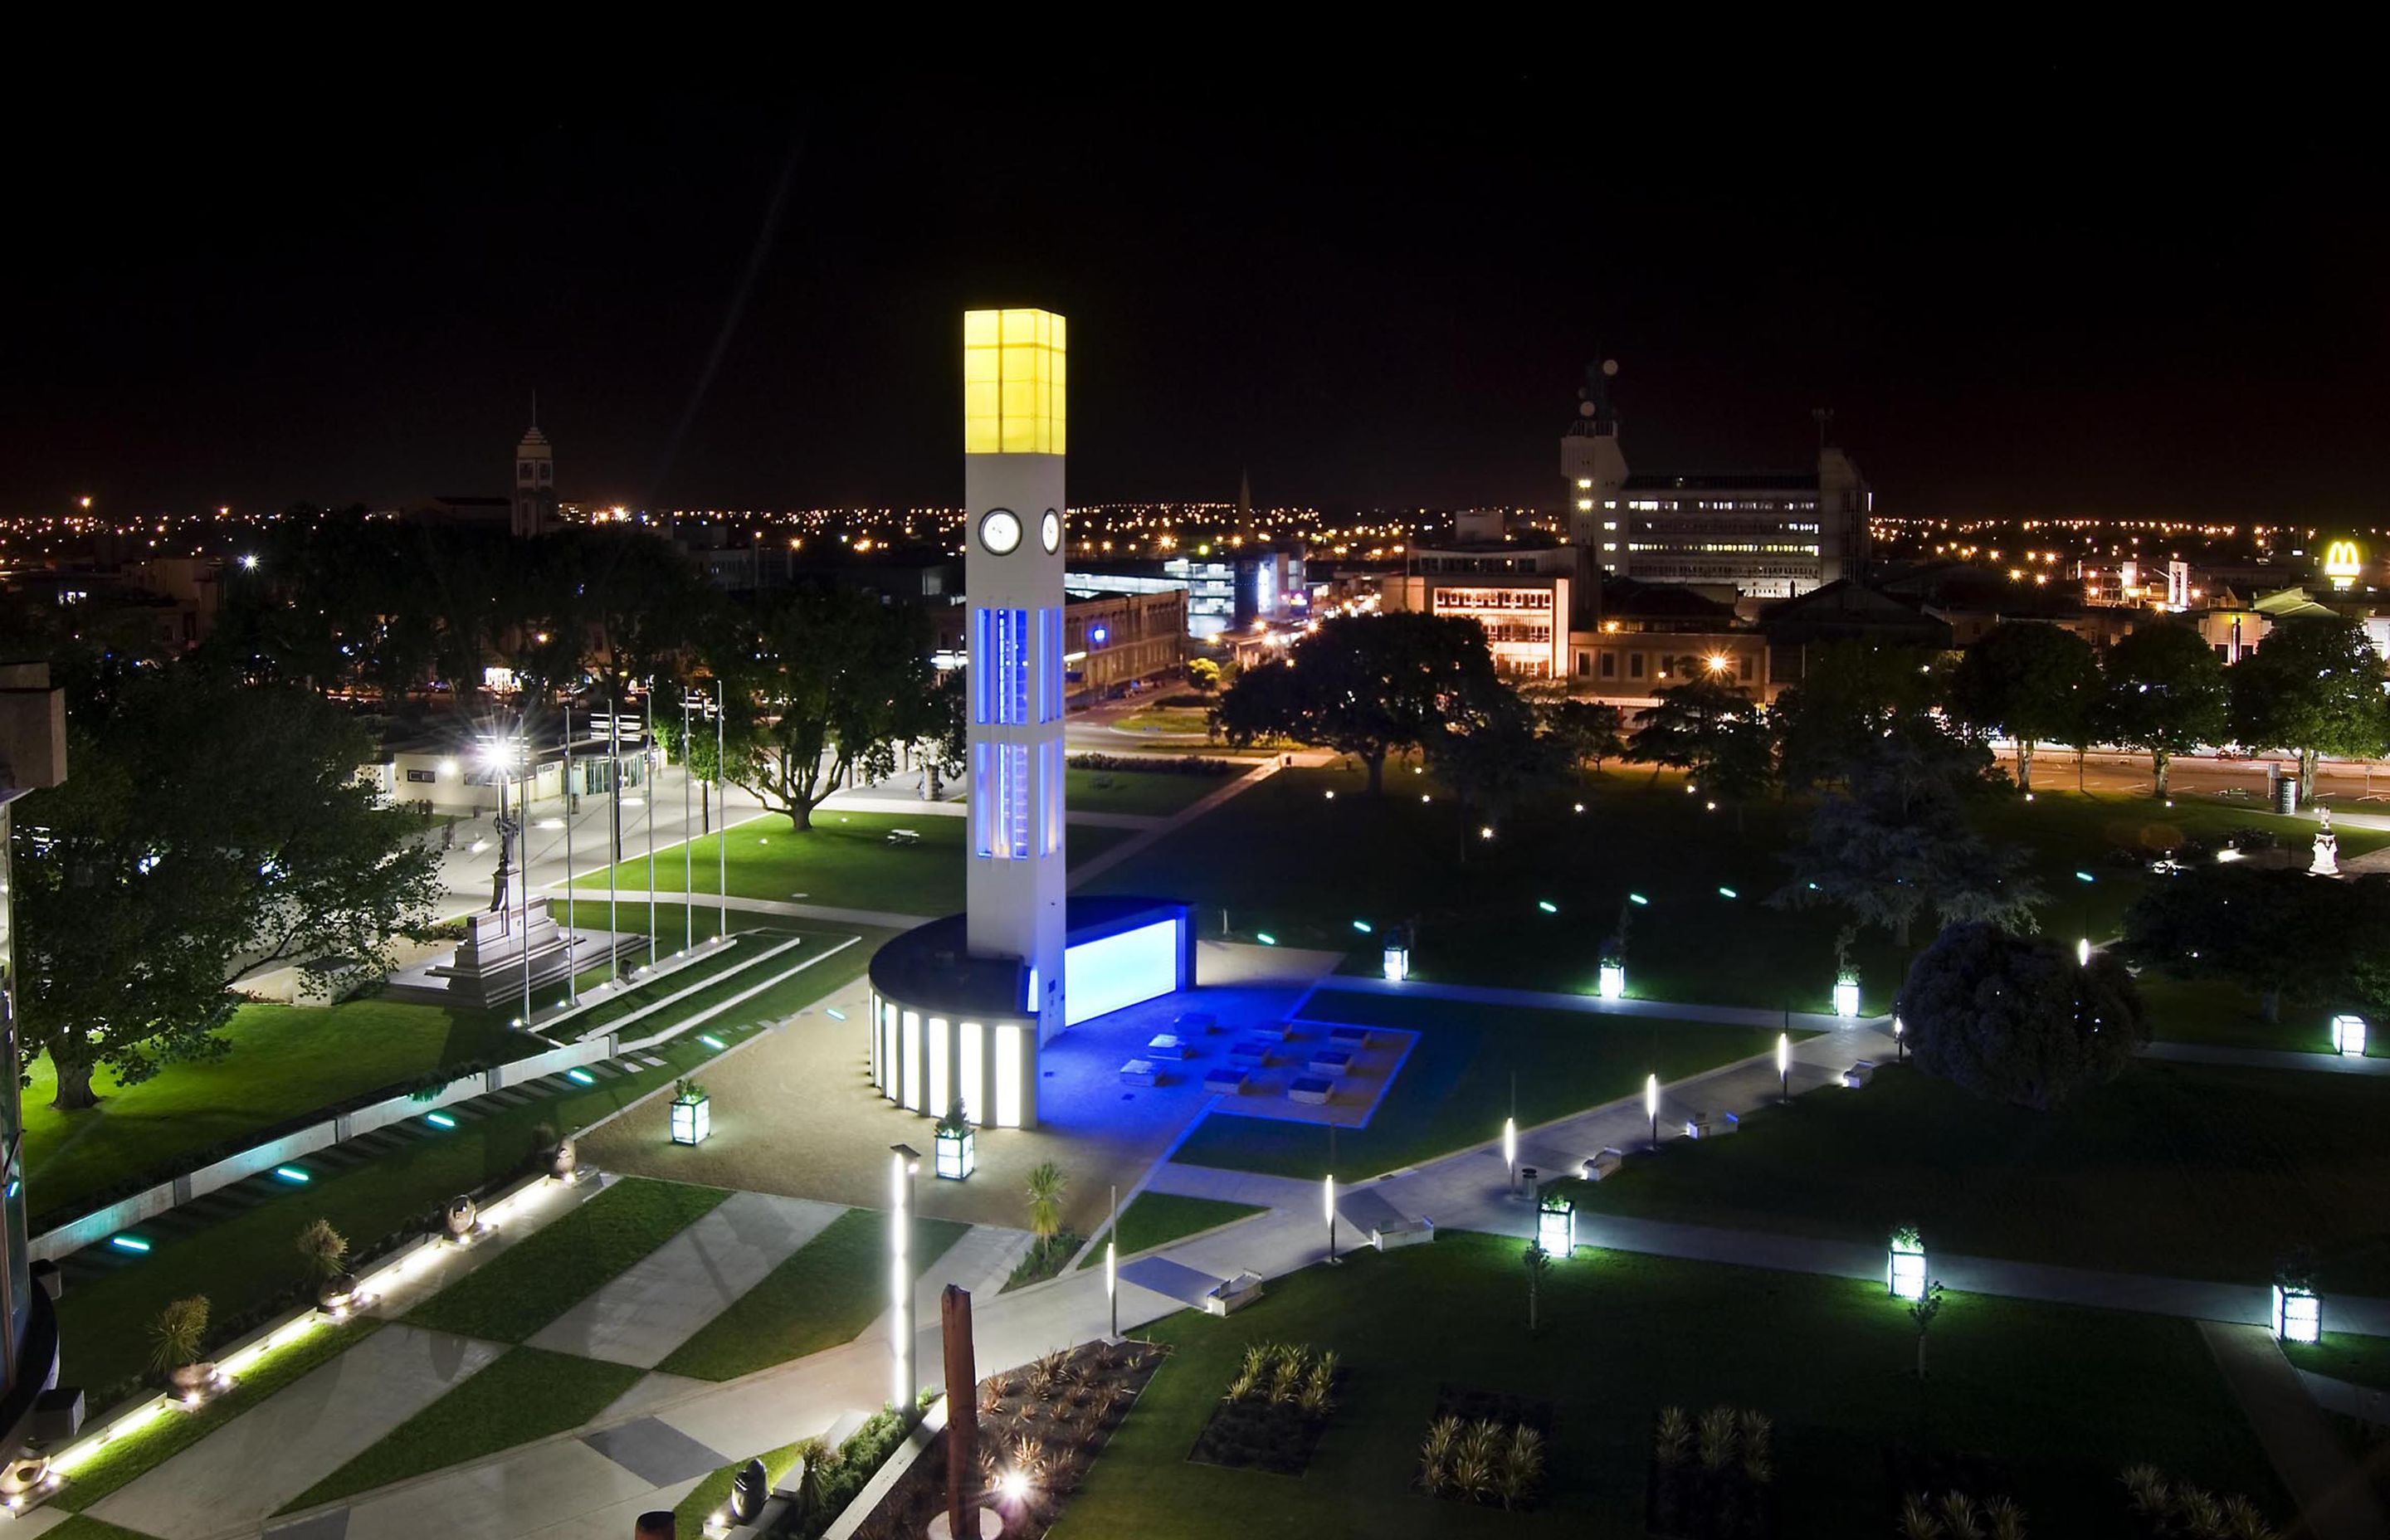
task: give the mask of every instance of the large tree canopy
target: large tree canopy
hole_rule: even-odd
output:
[[[1367,768],[1371,794],[1381,791],[1383,763],[1390,752],[1422,747],[1449,723],[1466,720],[1484,701],[1504,691],[1479,623],[1468,619],[1400,612],[1333,617],[1295,645],[1288,657],[1244,670],[1222,697],[1216,721],[1228,740],[1240,745],[1275,735],[1359,757]]]
[[[2080,966],[2069,950],[2048,939],[2021,937],[1990,924],[1951,926],[1917,959],[1903,988],[1900,1008],[1917,1066],[1985,1098],[2046,1111],[2123,1072],[2149,1033],[2138,988],[2122,962],[2102,951]]]
[[[960,697],[938,686],[929,663],[929,627],[921,611],[851,589],[798,590],[781,597],[761,616],[748,660],[758,712],[731,751],[728,778],[790,819],[796,831],[809,830],[814,808],[842,789],[893,774],[898,745],[921,738],[950,740]],[[743,725],[736,711],[729,721],[734,731]]]
[[[1461,860],[1482,816],[1488,828],[1518,801],[1551,782],[1561,773],[1564,751],[1557,741],[1538,733],[1535,711],[1512,690],[1497,686],[1469,703],[1460,720],[1450,722],[1428,738],[1423,748],[1428,764],[1458,799]]]
[[[1989,844],[1969,827],[1963,803],[1994,781],[1988,752],[1976,741],[1955,738],[1920,718],[1877,738],[1845,767],[1847,785],[1820,795],[1805,840],[1788,855],[1794,879],[1767,901],[1780,907],[1839,906],[1859,924],[1878,927],[1907,946],[1914,921],[1930,912],[1940,925],[1979,921],[2031,931],[2042,891],[2023,870],[2024,853]]]
[[[1714,673],[1702,673],[1688,682],[1659,690],[1654,706],[1638,712],[1629,749],[1634,758],[1656,766],[1683,769],[1699,780],[1723,753],[1729,752],[1738,725],[1760,721],[1760,707]]]
[[[2122,951],[2134,960],[2182,979],[2224,981],[2259,995],[2266,1019],[2276,1020],[2284,996],[2340,1008],[2356,1004],[2378,1009],[2390,979],[2390,876],[2373,875],[2336,882],[2310,876],[2301,867],[2266,870],[2237,863],[2201,866],[2149,888],[2126,913]]]
[[[1878,647],[1856,640],[1841,640],[1809,649],[1804,677],[1781,692],[1769,712],[1780,740],[1782,774],[1787,786],[1802,789],[1844,781],[1876,739],[1896,724],[1926,714],[1936,702],[1945,670],[1936,670],[1934,654],[1925,648]]]
[[[304,960],[387,970],[393,939],[430,921],[439,895],[437,853],[419,840],[421,822],[354,779],[374,744],[351,716],[295,687],[245,687],[181,667],[147,672],[107,702],[84,700],[70,717],[69,781],[24,799],[14,817],[20,1003],[28,1040],[51,1055],[61,1109],[92,1106],[91,1074],[104,1062],[122,1084],[144,1080],[164,1063],[223,1054],[234,979],[257,967]]]
[[[2101,688],[2098,657],[2088,642],[2059,626],[2040,622],[2002,622],[1965,652],[1951,678],[1950,705],[1957,717],[1981,730],[2006,732],[2016,743],[2019,787],[2030,791],[2033,751],[2038,741],[2052,740],[2081,746],[2088,743]]]
[[[2384,662],[2358,623],[2333,615],[2290,618],[2274,625],[2256,651],[2228,670],[2231,732],[2240,744],[2258,751],[2286,748],[2296,755],[2301,802],[2312,800],[2316,764],[2322,754],[2356,757],[2378,755],[2390,741],[2390,708],[2385,708]]]
[[[2154,796],[2166,797],[2171,757],[2224,741],[2229,731],[2226,670],[2213,649],[2189,626],[2172,622],[2139,626],[2111,648],[2105,666],[2105,693],[2100,715],[2102,731],[2115,741],[2150,752],[2153,761]]]

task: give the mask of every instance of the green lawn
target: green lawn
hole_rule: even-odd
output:
[[[1139,1194],[1120,1216],[1119,1255],[1124,1258],[1265,1211],[1259,1206],[1190,1197],[1148,1192]],[[1079,1264],[1082,1269],[1100,1264],[1107,1233],[1098,1233],[1095,1245]]]
[[[1370,801],[1359,771],[1300,769],[1280,774],[1092,881],[1089,892],[1172,893],[1192,899],[1205,936],[1220,935],[1222,907],[1236,937],[1268,931],[1282,943],[1347,952],[1349,971],[1379,971],[1378,934],[1394,923],[1417,922],[1412,969],[1420,979],[1590,993],[1600,950],[1631,891],[1651,900],[1635,911],[1628,955],[1628,994],[1642,998],[1822,1011],[1829,1006],[1838,918],[1832,911],[1784,912],[1761,903],[1791,879],[1783,854],[1806,828],[1806,803],[1767,800],[1737,813],[1688,793],[1683,776],[1634,768],[1585,776],[1572,791],[1521,807],[1485,841],[1433,778],[1390,764],[1383,800]],[[2051,900],[2041,918],[2054,935],[2114,935],[2123,909],[2151,879],[2132,859],[2188,837],[2256,827],[2302,839],[2312,826],[2228,803],[2179,799],[2157,819],[2147,798],[2042,792],[2034,801],[1987,801],[1977,816],[1988,836],[2026,845]],[[1887,1010],[1910,954],[1872,932],[1856,948],[1867,1009]],[[2390,837],[2351,829],[2341,848],[2352,855]],[[1323,859],[1282,860],[1289,849],[1332,852]],[[1719,967],[1721,946],[1730,946],[1734,967]],[[1377,928],[1368,937],[1352,929],[1356,918]]]
[[[795,834],[783,817],[761,818],[694,842],[696,885],[700,895],[716,885],[719,844],[727,838],[729,887],[732,896],[932,916],[953,912],[963,905],[967,819],[949,815],[842,813],[818,811],[812,831]],[[1074,826],[1068,830],[1068,850],[1074,859],[1086,860],[1131,835],[1128,830]],[[659,855],[654,878],[658,892],[683,892],[683,867],[675,851],[670,860]],[[645,890],[649,878],[643,856],[616,867],[616,880],[623,888]],[[580,892],[606,887],[603,869],[577,881]],[[890,844],[887,834],[898,828],[916,831],[917,843]]]
[[[738,1470],[747,1463],[743,1458],[726,1465],[703,1478],[674,1508],[676,1534],[694,1535],[701,1534],[706,1520],[727,1504]],[[771,1486],[777,1486],[796,1467],[799,1452],[806,1441],[799,1441],[752,1457],[762,1460]]]
[[[2330,1330],[2331,1302],[2324,1301],[2326,1330],[2317,1344],[2282,1343],[2282,1352],[2296,1367],[2379,1390],[2390,1390],[2390,1339]]]
[[[2193,982],[2171,979],[2156,969],[2145,969],[2138,980],[2149,1007],[2154,1035],[2159,1039],[2236,1047],[2322,1053],[2332,1052],[2330,1007],[2284,999],[2276,1022],[2265,1021],[2259,998],[2236,985],[2220,982]],[[2390,1045],[2372,1045],[2369,1050],[2376,1055],[2390,1050]]]
[[[1895,1444],[1980,1452],[2006,1464],[2036,1536],[2124,1534],[2118,1469],[2143,1459],[2286,1514],[2265,1459],[2191,1322],[1954,1294],[1932,1332],[1930,1397],[1921,1402],[1912,1374],[1915,1339],[1903,1307],[1866,1283],[1593,1251],[1551,1266],[1542,1290],[1543,1332],[1528,1336],[1520,1242],[1448,1231],[1433,1245],[1352,1255],[1341,1269],[1312,1268],[1272,1281],[1263,1302],[1225,1320],[1184,1312],[1150,1329],[1176,1348],[1051,1533],[1060,1540],[1122,1534],[1162,1540],[1224,1534],[1421,1536],[1641,1535],[1650,1428],[1662,1407],[1753,1406],[1773,1418],[1783,1535],[1840,1537],[1895,1534],[1884,1449]],[[1341,1354],[1350,1376],[1307,1471],[1297,1480],[1195,1463],[1186,1457],[1249,1341],[1298,1341]],[[1553,1408],[1548,1500],[1537,1513],[1471,1508],[1412,1493],[1417,1448],[1443,1385],[1548,1399]]]
[[[313,1218],[326,1217],[360,1249],[426,1225],[446,1198],[521,1168],[539,1144],[539,1125],[578,1129],[681,1076],[699,1072],[717,1056],[692,1034],[657,1050],[666,1062],[659,1068],[566,1089],[481,1118],[460,1119],[454,1132],[410,1142],[389,1156],[351,1171],[320,1174],[309,1187],[285,1191],[197,1231],[152,1226],[153,1253],[94,1277],[77,1277],[58,1303],[67,1371],[97,1395],[145,1366],[148,1350],[143,1327],[168,1300],[195,1292],[208,1294],[219,1320],[262,1306],[300,1281],[292,1238]],[[884,932],[870,931],[862,942],[785,982],[707,1029],[707,1033],[730,1044],[751,1033],[753,1020],[795,1010],[859,975]]]
[[[640,1368],[516,1346],[470,1377],[287,1505],[283,1513],[305,1508],[499,1452],[582,1426],[626,1391],[645,1374]]]
[[[2045,1114],[1987,1103],[1908,1067],[1886,1067],[1863,1092],[1821,1091],[1751,1113],[1735,1139],[1671,1144],[1658,1160],[1631,1161],[1625,1174],[1577,1190],[1579,1205],[1605,1213],[1878,1243],[1898,1225],[1918,1225],[1931,1251],[2242,1283],[2259,1300],[2278,1259],[2301,1243],[2316,1248],[2322,1292],[2390,1293],[2390,1236],[2380,1224],[2380,1195],[2390,1183],[2390,1120],[2383,1116],[2387,1088],[2371,1078],[2145,1061],[2063,1110]]]
[[[886,1213],[851,1209],[777,1266],[759,1283],[655,1367],[662,1372],[724,1381],[852,1341],[886,1306]],[[970,1226],[917,1216],[913,1220],[909,1252],[917,1277],[962,1236]]]
[[[1638,1092],[1651,1072],[1671,1082],[1770,1049],[1779,1034],[1771,1030],[1592,1014],[1554,1008],[1495,1007],[1430,999],[1322,990],[1304,1006],[1305,1020],[1411,1029],[1420,1034],[1397,1079],[1366,1129],[1339,1131],[1335,1139],[1337,1174],[1356,1180],[1408,1166],[1494,1138],[1514,1105],[1523,1129]],[[1186,1163],[1317,1179],[1329,1170],[1330,1135],[1325,1125],[1213,1111],[1202,1120],[1171,1158]]]
[[[235,1389],[192,1414],[159,1416],[130,1437],[113,1441],[72,1469],[71,1483],[53,1502],[53,1506],[77,1512],[123,1486],[349,1348],[383,1325],[378,1318],[359,1317],[339,1326],[319,1326],[299,1341],[268,1354],[240,1376]]]
[[[23,1096],[26,1171],[33,1231],[79,1210],[95,1194],[164,1168],[197,1149],[240,1139],[352,1097],[415,1081],[444,1067],[498,1061],[545,1050],[541,1039],[511,1031],[498,1012],[388,1002],[368,998],[329,1007],[240,1005],[224,1033],[230,1051],[216,1060],[172,1064],[146,1082],[122,1087],[104,1069],[95,1079],[98,1108],[66,1114],[51,1107],[56,1080],[46,1055],[32,1060]]]
[[[1240,764],[1236,774],[1215,776],[1151,771],[1066,769],[1066,804],[1069,811],[1167,816],[1231,784],[1251,767]],[[1078,830],[1073,829],[1072,838],[1077,840]]]
[[[85,1514],[77,1514],[44,1533],[58,1540],[153,1540],[141,1533],[101,1521]]]
[[[521,1342],[704,1215],[730,1195],[725,1189],[630,1176],[620,1181],[415,1308],[405,1318],[412,1325],[496,1341]]]

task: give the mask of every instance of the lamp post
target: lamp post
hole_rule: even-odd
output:
[[[685,924],[684,950],[693,946],[693,843],[688,825],[690,812],[689,787],[693,775],[690,730],[690,699],[685,687],[681,693],[682,732],[680,746],[683,773],[683,821]]]
[[[1336,1181],[1331,1172],[1323,1179],[1323,1205],[1328,1232],[1326,1263],[1331,1266],[1340,1264],[1336,1248]]]
[[[716,778],[724,789],[720,800],[720,827],[717,831],[718,904],[717,939],[727,939],[726,851],[727,840],[727,789],[726,751],[726,695],[723,679],[717,674],[715,721],[717,740]]]
[[[2087,871],[2078,869],[2074,874],[2078,882],[2084,885],[2082,903],[2082,929],[2077,949],[2078,966],[2088,966],[2091,944],[2088,934],[2089,927],[2088,902],[2090,886],[2096,882],[2094,875]]]
[[[619,937],[618,868],[622,858],[622,841],[620,805],[621,764],[619,747],[619,703],[610,693],[608,720],[610,766],[609,782],[611,859],[608,864],[610,982],[619,987],[621,980]]]
[[[891,1147],[891,1217],[889,1241],[892,1366],[892,1405],[902,1414],[912,1403],[916,1381],[909,1261],[909,1232],[915,1175],[919,1168],[919,1152],[900,1142]]]
[[[1506,1118],[1502,1133],[1502,1150],[1506,1167],[1506,1189],[1515,1192],[1517,1171],[1515,1118]]]
[[[1117,1184],[1111,1187],[1111,1217],[1108,1226],[1105,1256],[1105,1281],[1109,1310],[1110,1339],[1116,1341],[1119,1338],[1117,1291],[1117,1235],[1118,1218]]]
[[[573,857],[572,822],[575,806],[572,791],[572,745],[569,699],[563,706],[562,742],[564,756],[561,787],[564,805],[566,877],[565,883],[569,919],[563,930],[566,956],[568,1005],[577,1005],[577,964],[573,926],[569,922],[572,915]]]
[[[658,914],[656,894],[654,778],[651,773],[642,776],[647,789],[644,805],[648,849],[649,932],[649,948],[648,957],[651,967],[655,959],[658,942]],[[651,674],[645,694],[645,728],[642,744],[643,762],[650,773],[654,767],[653,678]]]
[[[1777,1046],[1777,1065],[1780,1075],[1780,1100],[1789,1105],[1789,1080],[1790,1048],[1789,1033],[1780,1033]]]
[[[1647,1075],[1645,1097],[1651,1149],[1656,1152],[1659,1145],[1658,1127],[1659,1090],[1656,1073]]]

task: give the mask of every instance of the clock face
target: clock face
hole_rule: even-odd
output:
[[[1057,510],[1049,509],[1045,512],[1041,524],[1041,540],[1045,550],[1050,554],[1058,552],[1061,540],[1061,522]]]
[[[996,555],[1009,554],[1018,545],[1022,533],[1019,519],[1009,510],[998,508],[984,515],[978,528],[983,547]]]

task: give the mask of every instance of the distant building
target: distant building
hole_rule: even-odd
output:
[[[1523,539],[1503,533],[1499,515],[1464,514],[1457,520],[1455,538],[1437,545],[1408,550],[1403,573],[1386,578],[1380,588],[1381,607],[1390,611],[1409,611],[1477,620],[1483,628],[1497,666],[1503,674],[1521,678],[1559,678],[1569,673],[1570,635],[1580,598],[1578,553],[1542,535]]]
[[[536,423],[534,402],[533,422],[516,449],[510,531],[519,539],[535,538],[559,527],[559,513],[552,448]]]
[[[1601,573],[1643,582],[1710,585],[1751,598],[1788,598],[1861,571],[1868,558],[1871,493],[1848,456],[1831,445],[1821,446],[1814,470],[1630,471],[1620,443],[1619,419],[1607,396],[1614,361],[1587,371],[1576,419],[1561,439],[1561,463],[1570,514],[1571,544],[1591,553]]]
[[[1302,622],[1310,616],[1310,585],[1304,555],[1299,546],[1287,546],[1178,556],[1165,559],[1086,563],[1065,573],[1067,587],[1081,594],[1178,592],[1184,595],[1187,635],[1199,641],[1217,641],[1231,633]]]
[[[0,1142],[5,1142],[5,1188],[0,1190],[0,1323],[6,1323],[0,1354],[0,1462],[11,1460],[30,1437],[53,1442],[72,1437],[81,1418],[81,1392],[52,1390],[58,1371],[58,1332],[53,1300],[59,1274],[50,1265],[37,1277],[30,1261],[19,1086],[13,1072],[0,1091]],[[27,792],[61,784],[66,775],[63,693],[50,687],[46,662],[0,665],[0,1036],[11,1071],[26,1058],[16,1031],[18,982],[13,947],[10,804]]]

